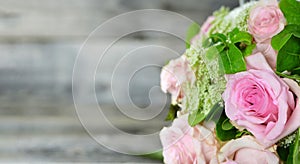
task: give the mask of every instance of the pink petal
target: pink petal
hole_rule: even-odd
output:
[[[259,53],[254,54],[247,57],[246,56],[247,67],[248,69],[263,70],[268,70],[273,72],[272,68],[270,67],[262,53],[259,52]]]

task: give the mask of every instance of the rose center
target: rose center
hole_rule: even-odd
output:
[[[243,90],[241,94],[243,110],[245,115],[252,116],[262,118],[263,122],[273,121],[277,119],[277,111],[270,111],[270,109],[272,109],[276,108],[276,107],[268,93],[264,88],[258,84],[254,84],[251,86],[249,86]]]

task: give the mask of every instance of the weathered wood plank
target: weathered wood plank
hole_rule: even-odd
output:
[[[57,116],[37,115],[6,115],[5,117],[1,117],[0,124],[1,122],[0,128],[1,134],[12,135],[19,135],[17,134],[26,135],[47,135],[70,134],[82,134],[86,132],[75,113],[75,108],[73,108],[69,115],[64,115],[62,114]],[[145,134],[160,131],[161,128],[168,125],[170,123],[163,120],[165,116],[167,111],[165,111],[159,116],[151,120],[140,121],[129,118],[120,113],[117,108],[105,107],[101,109],[105,113],[106,117],[115,127],[133,134]],[[113,130],[107,127],[102,124],[97,124],[99,120],[91,120],[91,129],[95,129],[95,132],[102,134],[105,132],[105,134],[112,134]],[[82,117],[92,118],[91,116],[95,114],[94,110],[90,110],[87,106],[87,115]]]
[[[105,162],[160,163],[158,161],[116,153],[96,143],[86,132],[78,120],[72,100],[72,69],[79,49],[86,36],[99,25],[110,18],[129,11],[154,8],[174,11],[200,23],[216,9],[223,5],[236,6],[238,1],[226,0],[189,0],[185,1],[177,0],[108,0],[28,0],[24,1],[16,0],[0,0],[0,47],[1,51],[0,70],[0,162]],[[123,86],[127,83],[125,74],[129,71],[136,69],[137,65],[144,61],[160,65],[164,65],[168,59],[177,57],[168,48],[180,54],[184,52],[185,45],[181,40],[159,33],[144,32],[130,35],[114,44],[103,59],[105,62],[99,66],[95,76],[96,82],[96,91],[102,110],[115,127],[130,134],[148,134],[156,132],[170,123],[163,120],[167,112],[167,105],[159,116],[154,119],[146,121],[137,121],[124,116],[115,105],[110,92],[111,86],[111,76],[114,68],[121,62],[115,86]],[[149,91],[153,85],[159,85],[159,69],[143,69],[133,77],[130,86],[130,95],[134,103],[138,106],[149,106]],[[144,142],[138,141],[130,146],[121,143],[130,143],[126,137],[121,135],[115,135],[110,128],[106,127],[92,119],[91,127],[98,137],[117,142],[131,152],[135,152],[144,148],[159,146],[159,142]],[[84,61],[85,66],[81,69],[86,70],[91,62],[97,60],[97,55],[111,37],[115,35],[116,28],[112,27],[108,32],[93,42]],[[161,92],[152,92],[153,108],[163,103],[161,99]],[[136,19],[133,24],[144,26],[152,20]],[[85,117],[94,118],[94,113],[87,104]],[[176,23],[171,25],[174,30],[182,30],[183,24]],[[75,87],[80,91],[90,93],[82,84]],[[87,79],[84,70],[79,79],[84,83]],[[120,61],[129,51],[134,51],[124,61]],[[128,100],[123,99],[122,105],[128,105]],[[129,23],[125,20],[119,24],[125,26]],[[121,92],[117,94],[124,97],[127,92]],[[152,47],[148,45],[158,45],[165,48]],[[171,24],[158,24],[169,27]]]
[[[86,135],[68,135],[46,136],[25,136],[19,135],[17,136],[0,136],[0,162],[101,162],[101,163],[105,162],[112,163],[119,162],[150,163],[160,163],[160,161],[154,160],[149,159],[138,156],[134,156],[117,153],[110,150],[100,145],[94,141]],[[144,146],[147,146],[147,143],[144,143]]]
[[[35,109],[38,114],[39,110],[51,107],[55,109],[57,104],[68,104],[72,103],[72,74],[73,68],[77,54],[82,43],[78,41],[71,42],[29,43],[1,44],[0,47],[1,51],[0,70],[0,81],[1,85],[0,90],[0,107],[9,113],[17,109]],[[148,93],[152,86],[159,86],[159,80],[160,68],[156,67],[151,67],[140,70],[137,74],[135,74],[131,81],[126,80],[130,73],[134,71],[143,64],[157,64],[163,66],[170,58],[175,58],[180,54],[184,52],[185,47],[185,43],[174,37],[165,37],[161,38],[155,38],[143,40],[135,39],[122,39],[113,45],[106,54],[103,59],[104,63],[99,65],[96,76],[96,88],[97,96],[102,99],[100,103],[109,104],[113,103],[113,99],[110,93],[112,74],[116,67],[118,72],[115,75],[116,80],[115,86],[123,86],[130,82],[130,95],[135,103],[142,105],[149,102],[148,97]],[[87,69],[92,61],[98,60],[99,49],[104,49],[108,42],[105,40],[97,40],[92,43],[89,50],[89,54],[84,57],[84,65],[82,69]],[[160,103],[159,92],[154,92],[153,98],[157,98],[155,102]],[[81,76],[83,83],[87,81],[84,70]],[[84,92],[91,92],[80,86],[76,86]],[[128,100],[124,99],[126,104]],[[150,45],[158,45],[158,47]],[[54,101],[55,105],[51,105]],[[128,54],[131,50],[132,53]],[[121,61],[124,56],[126,57]]]
[[[118,153],[108,149],[95,141],[88,135],[76,117],[67,116],[58,116],[54,117],[46,116],[8,116],[0,118],[0,162],[15,162],[19,161],[26,162],[107,162],[153,162],[157,163],[158,161],[143,158],[135,156],[131,156]],[[120,130],[128,128],[132,131],[127,133],[136,134],[133,131],[141,133],[141,131],[147,132],[151,129],[161,130],[162,125],[157,119],[150,123],[146,121],[135,124],[113,113],[111,107],[108,116],[116,126],[120,126]],[[126,137],[119,134],[111,133],[113,129],[108,129],[100,125],[95,124],[94,127],[98,132],[97,137],[105,138],[121,145],[124,143],[128,143]],[[137,150],[142,150],[148,147],[153,147],[156,142],[140,143],[136,143],[125,147],[128,152],[133,152],[138,153]],[[88,113],[88,115],[92,115],[92,113]]]
[[[216,9],[223,5],[233,6],[237,4],[237,1],[228,0],[224,1],[210,0],[201,1],[195,0],[182,1],[180,0],[164,1],[156,0],[152,1],[144,0],[112,0],[108,1],[100,0],[89,0],[85,1],[77,0],[63,0],[65,1],[54,0],[50,1],[46,0],[28,0],[24,1],[12,0],[8,1],[2,0],[0,3],[0,32],[1,40],[29,38],[56,39],[65,39],[69,37],[85,37],[94,29],[99,25],[110,18],[126,12],[141,9],[164,9],[177,12],[197,22],[202,23],[204,19]],[[141,24],[145,20],[141,19],[139,20],[135,20],[137,25]],[[106,34],[108,36],[115,34],[112,27],[112,31]],[[181,24],[177,24],[175,28],[180,28]],[[126,21],[120,24],[126,25]]]

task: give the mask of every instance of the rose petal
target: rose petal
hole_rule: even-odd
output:
[[[269,164],[279,163],[279,160],[277,156],[273,153],[268,150],[266,150],[263,146],[256,142],[256,140],[251,136],[242,136],[244,137],[234,140],[232,140],[226,143],[220,150],[220,152],[218,156],[219,162],[228,161],[228,157],[231,160],[235,161],[238,163],[251,163],[251,164],[256,161],[258,161],[261,163],[265,163],[262,161],[266,161]],[[252,155],[250,154],[254,152],[254,150],[256,155],[250,156]],[[249,156],[254,159],[249,160]],[[243,153],[239,154],[240,150]],[[245,161],[241,162],[241,161],[245,159]]]
[[[188,124],[188,114],[179,117],[174,120],[172,126],[167,128],[163,128],[160,134],[161,141],[163,146],[163,154],[165,163],[184,163],[188,164],[193,163],[208,163],[214,160],[213,157],[216,156],[218,144],[211,130],[203,126],[198,125],[194,127],[190,127]]]
[[[258,53],[251,55],[247,57],[246,56],[247,68],[249,69],[262,70],[266,70],[273,71],[271,67],[270,67],[262,53],[258,52]]]

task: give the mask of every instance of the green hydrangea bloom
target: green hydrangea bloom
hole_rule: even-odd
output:
[[[295,141],[297,133],[297,131],[295,131],[295,132],[285,137],[278,142],[278,146],[280,146],[286,148],[293,144]]]
[[[200,110],[204,115],[208,114],[214,105],[222,100],[221,95],[225,89],[226,82],[224,76],[220,75],[218,69],[219,71],[219,65],[217,59],[213,60],[207,60],[205,56],[206,50],[200,46],[194,47],[196,46],[192,46],[186,50],[185,54],[184,54],[192,67],[195,73],[196,77],[196,82],[193,84],[187,84],[183,86],[185,95],[182,104],[182,109],[184,113],[192,112]]]
[[[195,73],[196,77],[196,82],[193,84],[186,83],[183,87],[185,95],[182,101],[182,113],[189,113],[191,114],[200,113],[201,116],[208,114],[214,105],[222,100],[222,94],[226,87],[226,81],[224,76],[219,72],[220,68],[219,59],[217,58],[210,59],[206,57],[206,50],[208,49],[203,48],[202,43],[206,36],[202,36],[201,39],[196,42],[197,44],[191,46],[184,54],[192,67]],[[248,27],[247,22],[249,15],[250,9],[258,2],[251,2],[242,6],[231,11],[227,8],[223,7],[219,10],[214,13],[215,19],[212,23],[210,30],[208,31],[207,36],[216,33],[221,33],[226,34],[232,30],[237,27],[241,31],[248,31]]]
[[[248,27],[247,20],[249,19],[249,15],[251,8],[258,2],[250,2],[238,8],[236,8],[230,12],[229,13],[229,8],[225,8],[223,7],[219,10],[215,12],[214,13],[215,19],[212,23],[211,29],[209,30],[209,34],[217,33],[221,33],[225,34],[231,31],[235,28],[237,27],[241,31],[248,31]]]

